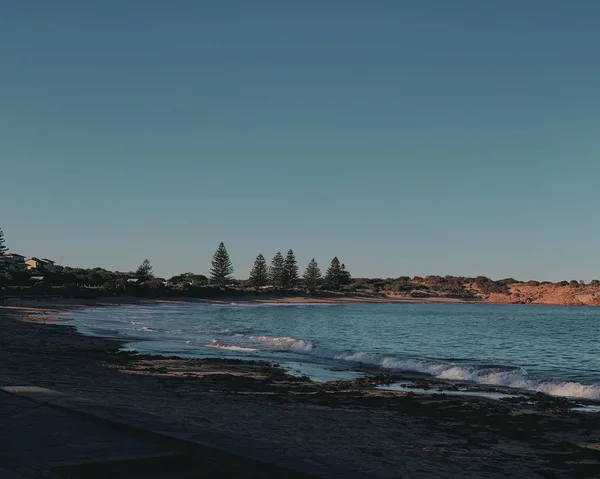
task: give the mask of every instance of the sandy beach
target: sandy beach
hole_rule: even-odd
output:
[[[0,305],[0,380],[3,386],[34,386],[47,388],[117,407],[122,411],[138,411],[185,423],[190,430],[215,431],[229,436],[264,441],[285,452],[301,452],[318,460],[325,457],[385,477],[529,477],[534,478],[597,477],[600,470],[600,415],[570,411],[575,402],[538,394],[502,401],[437,393],[443,383],[412,375],[373,375],[360,380],[320,383],[290,376],[278,366],[262,362],[216,359],[187,359],[144,356],[120,351],[121,341],[113,339],[83,336],[67,323],[52,324],[60,313],[70,308],[146,303],[142,300],[108,299],[96,301],[61,301],[50,303],[25,303]],[[431,393],[419,394],[378,390],[376,386],[411,379]]]

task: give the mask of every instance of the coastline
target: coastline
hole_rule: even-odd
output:
[[[346,371],[347,374],[333,375],[319,370],[322,366],[310,366],[310,360],[306,364],[292,360],[289,365],[283,360],[292,375],[298,375],[307,367],[306,371],[318,381],[326,381],[363,374],[395,378],[397,382],[415,381],[419,383],[408,387],[423,392],[434,389],[443,393],[465,387],[467,391],[506,395],[520,394],[526,396],[541,394],[574,402],[574,406],[581,406],[576,401],[600,407],[600,400],[594,394],[594,385],[566,381],[562,382],[557,378],[546,383],[541,379],[530,387],[508,384],[502,381],[479,381],[475,379],[450,378],[421,370],[392,370],[373,364],[360,362],[334,366],[333,370]],[[28,322],[58,324],[67,323],[72,319],[63,315],[69,310],[169,304],[210,304],[230,306],[247,304],[262,305],[278,305],[367,304],[353,297],[348,301],[336,301],[329,298],[321,302],[305,301],[296,297],[240,301],[233,301],[224,298],[220,300],[176,299],[144,299],[131,297],[129,298],[103,298],[99,300],[56,300],[43,302],[31,301],[21,301],[18,305],[0,306],[0,315],[3,310],[19,314],[21,321]],[[112,341],[121,346],[151,339],[138,337],[124,338],[119,335],[107,336],[102,334],[92,336]],[[138,356],[163,357],[164,353],[144,348],[141,352],[134,349],[126,350]],[[235,358],[244,361],[278,361],[275,359],[246,357],[242,355]],[[201,357],[184,354],[181,358],[174,351],[171,356],[184,360]],[[576,389],[573,394],[563,393],[565,384]],[[208,357],[215,359],[226,359],[227,356],[215,356],[208,352]],[[561,392],[557,394],[552,393],[553,388],[558,388]],[[223,346],[218,345],[213,347],[228,349],[227,345]],[[391,304],[386,301],[377,301],[381,304]],[[580,389],[591,388],[589,392]]]
[[[20,309],[26,312],[38,313],[43,310],[48,313],[87,308],[129,306],[148,304],[170,304],[174,303],[223,304],[237,303],[252,304],[372,304],[380,303],[385,304],[397,303],[402,304],[444,303],[453,304],[478,304],[482,301],[467,301],[450,298],[411,298],[399,296],[359,296],[355,295],[343,296],[290,296],[262,295],[258,297],[254,295],[246,295],[244,296],[228,296],[212,299],[202,299],[185,297],[145,298],[129,296],[117,297],[101,297],[93,299],[65,298],[47,300],[21,299],[11,298],[0,304],[0,308]]]
[[[542,471],[551,472],[556,477],[568,477],[600,463],[600,414],[572,413],[571,406],[582,402],[525,393],[521,398],[500,401],[476,397],[459,397],[437,391],[443,383],[418,375],[379,374],[356,380],[319,383],[289,375],[279,366],[261,362],[219,359],[187,359],[138,355],[120,351],[122,340],[84,336],[67,324],[44,324],[55,321],[57,314],[76,308],[156,303],[143,300],[127,301],[121,300],[73,301],[0,307],[0,354],[2,386],[25,385],[43,387],[105,403],[111,406],[145,412],[169,421],[183,421],[191,429],[220,431],[233,437],[254,437],[316,457],[326,455],[384,473],[402,475],[409,471],[427,471],[417,477],[480,477],[483,473],[492,477],[511,475],[534,477]],[[411,381],[427,391],[419,394],[375,389],[378,385]],[[500,389],[469,385],[473,391]]]
[[[36,308],[45,305],[51,310],[57,307],[65,307],[75,309],[90,307],[102,307],[128,305],[172,303],[203,303],[226,304],[232,303],[255,304],[330,304],[334,305],[349,304],[472,304],[495,305],[569,306],[600,306],[600,288],[587,289],[583,288],[580,293],[574,293],[574,288],[555,286],[530,286],[523,283],[512,287],[510,294],[493,293],[470,298],[449,297],[443,296],[417,297],[390,293],[367,293],[361,294],[337,293],[311,294],[268,293],[247,292],[213,298],[196,298],[183,296],[163,297],[114,296],[91,298],[63,298],[55,299],[9,298],[0,303],[0,307],[7,306],[31,307]]]

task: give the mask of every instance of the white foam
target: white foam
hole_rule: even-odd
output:
[[[588,385],[570,381],[546,380],[535,379],[529,377],[526,370],[522,368],[511,369],[489,368],[477,368],[452,364],[410,359],[401,359],[383,355],[363,352],[344,353],[334,356],[335,359],[377,366],[392,370],[417,372],[429,374],[439,379],[458,381],[465,381],[488,385],[501,386],[539,392],[554,396],[581,398],[596,400],[600,400],[600,384],[592,384]]]
[[[257,350],[254,348],[243,347],[239,346],[222,344],[215,340],[212,341],[214,342],[207,344],[203,346],[207,347],[226,350],[241,352],[253,352]]]
[[[572,397],[596,400],[600,400],[600,385],[594,384],[587,385],[571,381],[545,380],[535,379],[528,377],[527,371],[521,368],[512,370],[495,370],[485,369],[479,370],[475,368],[466,367],[452,366],[436,376],[441,379],[458,380],[463,380],[470,381],[482,384],[503,386],[522,389],[539,392],[554,396]]]
[[[407,371],[428,374],[439,379],[455,381],[467,381],[487,385],[508,387],[538,392],[554,396],[582,398],[600,401],[600,384],[584,384],[574,381],[532,378],[524,368],[477,367],[458,364],[443,361],[403,358],[378,353],[334,350],[318,347],[312,342],[291,337],[253,336],[241,332],[234,334],[228,329],[197,329],[200,334],[228,335],[218,341],[214,340],[205,347],[242,352],[269,351],[290,351],[295,353],[308,355],[326,360],[336,360],[373,366],[395,371]],[[130,322],[132,326],[140,328],[134,330],[149,333],[165,332],[178,334],[182,330],[163,331],[143,325],[152,309],[145,310],[135,307],[136,314],[132,316],[128,310],[121,314],[128,315],[121,322]],[[308,306],[308,304],[242,304],[236,305],[221,304],[220,307],[257,307],[288,306]],[[95,329],[88,327],[97,334],[117,334],[117,330]],[[95,317],[97,310],[88,310],[78,313]],[[242,330],[248,334],[252,330]]]
[[[600,400],[600,385],[586,385],[574,382],[545,382],[534,387],[536,391],[555,396],[559,396],[583,398],[595,400]]]
[[[264,344],[279,350],[283,349],[284,350],[303,351],[308,352],[313,350],[314,346],[311,342],[297,339],[290,337],[280,337],[258,336],[246,336],[249,340]]]
[[[144,327],[136,329],[135,329],[136,331],[151,332],[159,332],[159,330],[144,326]]]
[[[252,336],[241,334],[236,334],[218,342],[223,346],[238,347],[248,350],[261,350],[284,351],[309,352],[313,350],[315,346],[311,342],[289,337]]]

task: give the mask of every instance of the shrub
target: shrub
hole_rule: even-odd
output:
[[[474,284],[485,294],[497,293],[504,294],[508,294],[509,290],[508,286],[499,282],[496,282],[484,276],[480,276],[475,279]]]

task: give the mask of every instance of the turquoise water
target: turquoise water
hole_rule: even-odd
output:
[[[390,371],[411,371],[429,374],[438,378],[539,391],[552,395],[600,400],[600,308],[503,305],[432,304],[261,305],[193,303],[171,304],[78,310],[67,314],[83,333],[114,336],[135,340],[131,347],[141,352],[192,357],[231,357],[277,361],[330,372],[333,378],[341,368],[346,374],[354,368],[367,365]]]

